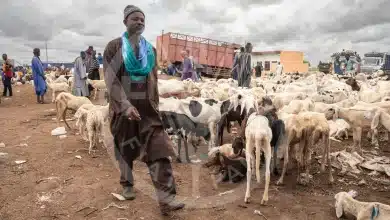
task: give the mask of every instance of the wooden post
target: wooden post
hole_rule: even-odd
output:
[[[164,35],[163,37],[164,33],[164,30],[162,30],[161,40],[160,55],[160,64],[162,62],[163,50],[163,39]]]

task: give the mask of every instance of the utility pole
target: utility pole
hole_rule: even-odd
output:
[[[48,66],[48,58],[47,45],[47,39],[45,42],[46,58],[46,62]]]

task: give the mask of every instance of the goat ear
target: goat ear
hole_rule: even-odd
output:
[[[371,123],[371,129],[375,129],[377,128],[379,124],[380,114],[381,114],[380,110],[378,110],[376,111]]]
[[[341,217],[343,214],[343,207],[341,201],[338,199],[336,199],[335,207],[336,211],[336,214],[337,218],[341,218]]]

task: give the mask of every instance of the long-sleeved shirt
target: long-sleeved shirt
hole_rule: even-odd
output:
[[[87,78],[86,71],[86,65],[82,59],[81,57],[78,57],[75,62],[74,69],[74,77],[75,87],[83,87],[85,86],[86,76]]]
[[[97,59],[99,63],[99,64],[103,64],[103,55],[102,57],[101,55],[97,57]]]
[[[88,73],[90,73],[90,74],[94,71],[98,71],[100,66],[99,65],[98,60],[96,58],[92,58],[91,62],[91,66],[89,68]]]
[[[6,59],[8,60],[4,61],[3,65],[3,69],[4,75],[8,77],[8,78],[12,78],[13,77],[13,73],[12,68],[13,66],[9,59]]]

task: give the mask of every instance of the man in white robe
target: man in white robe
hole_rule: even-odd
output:
[[[280,79],[282,75],[283,71],[283,66],[279,61],[278,64],[276,68],[276,72],[275,77],[276,78]]]
[[[73,72],[74,78],[74,87],[75,91],[74,91],[76,96],[89,96],[89,93],[87,83],[86,64],[85,65],[86,58],[86,54],[83,50],[80,54],[80,57],[76,58],[74,66],[74,74]]]

